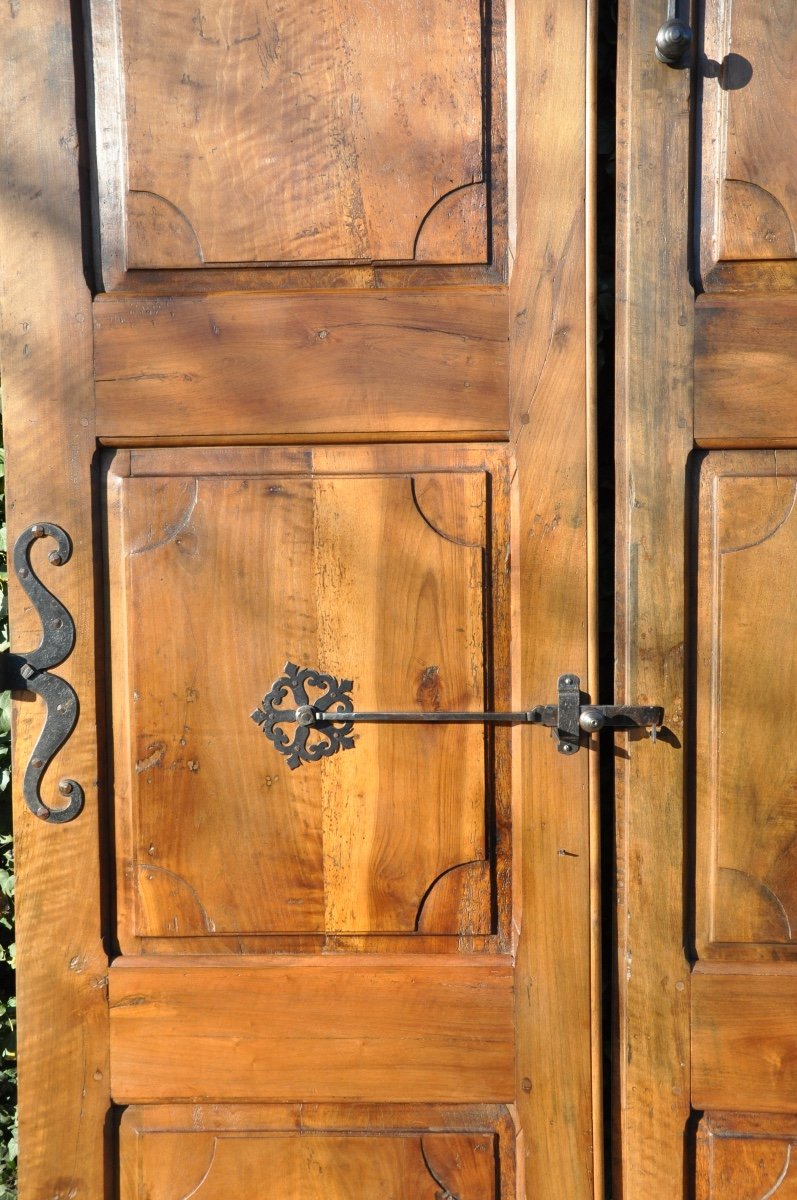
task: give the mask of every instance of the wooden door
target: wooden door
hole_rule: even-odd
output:
[[[285,1196],[587,1199],[601,1194],[601,1148],[594,753],[563,756],[540,728],[357,726],[350,747],[294,770],[251,717],[287,663],[352,680],[357,708],[501,710],[555,702],[558,675],[572,671],[594,697],[591,198],[593,6],[584,0],[506,5],[500,0],[234,2],[13,0],[3,7],[3,388],[11,494],[10,538],[31,542],[12,596],[14,651],[29,651],[41,634],[29,584],[38,576],[66,608],[54,620],[75,625],[75,640],[51,669],[75,689],[78,721],[54,761],[35,748],[46,710],[20,677],[15,698],[22,1200]]]
[[[625,1195],[697,1196],[699,1200],[759,1200],[795,1190],[797,962],[793,934],[797,893],[794,823],[795,754],[790,712],[797,679],[793,590],[795,551],[797,324],[797,117],[794,82],[797,65],[797,14],[791,4],[708,1],[695,12],[695,69],[673,70],[654,59],[653,44],[664,6],[644,0],[625,4],[620,84],[622,107],[620,439],[620,685],[666,705],[668,733],[655,759],[631,753],[620,765],[620,1169]]]

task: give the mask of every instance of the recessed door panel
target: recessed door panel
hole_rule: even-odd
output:
[[[714,0],[706,5],[705,54],[702,88],[703,157],[702,252],[704,278],[709,289],[739,286],[793,288],[797,279],[797,109],[794,62],[797,51],[797,19],[792,5],[785,3],[762,4],[754,0]]]
[[[797,1127],[794,1118],[761,1116],[752,1114],[736,1115],[713,1114],[702,1123],[697,1149],[698,1200],[763,1200],[776,1196],[781,1200],[789,1200],[797,1194],[797,1174],[795,1169],[793,1145]]]
[[[288,661],[353,681],[353,699],[360,710],[481,710],[496,694],[492,639],[503,636],[507,616],[493,572],[502,550],[494,515],[503,509],[501,472],[441,470],[353,472],[329,453],[326,468],[294,466],[292,472],[247,473],[233,450],[225,456],[231,474],[201,475],[195,468],[166,474],[109,475],[108,506],[111,640],[114,650],[114,708],[119,937],[186,938],[231,934],[328,935],[413,934],[496,935],[496,841],[506,842],[503,816],[496,822],[495,736],[480,725],[357,725],[352,748],[294,769],[250,717]],[[508,707],[504,679],[498,678],[499,700]]]
[[[784,698],[793,695],[797,678],[797,626],[789,585],[797,560],[797,461],[792,451],[710,454],[702,471],[699,591],[699,766],[697,799],[699,824],[697,938],[701,956],[731,955],[735,959],[794,957],[793,930],[797,924],[797,760],[789,731],[783,727]]]
[[[444,1194],[471,1200],[505,1200],[514,1195],[513,1131],[506,1111],[498,1108],[456,1110],[427,1107],[369,1109],[361,1106],[345,1110],[311,1104],[296,1106],[133,1107],[126,1111],[121,1124],[122,1200],[135,1200],[144,1194],[152,1200],[180,1200],[192,1194],[207,1200],[234,1196],[240,1200],[255,1200],[272,1188],[283,1200],[349,1200],[353,1197],[376,1195],[385,1200],[437,1200]]]
[[[353,269],[372,266],[486,266],[503,255],[506,239],[505,83],[506,23],[502,5],[456,0],[373,5],[360,0],[269,4],[207,0],[199,6],[168,0],[154,8],[130,0],[92,1],[95,102],[98,116],[97,188],[100,204],[102,260],[106,287],[118,286],[129,272],[263,266],[335,270],[354,283]]]

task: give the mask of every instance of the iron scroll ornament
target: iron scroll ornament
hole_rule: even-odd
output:
[[[283,676],[276,680],[263,699],[261,708],[255,710],[251,716],[280,753],[286,756],[291,769],[296,769],[303,762],[316,762],[341,750],[354,748],[353,724],[345,718],[353,709],[350,693],[353,687],[353,680],[340,680],[311,668],[301,668],[289,661],[285,666]],[[292,738],[281,726],[295,722],[297,727]],[[322,693],[310,703],[307,690],[308,686]],[[287,709],[280,706],[290,693],[295,708]],[[310,740],[311,733],[316,735],[316,740]]]
[[[350,679],[340,680],[311,668],[301,668],[288,661],[283,676],[277,679],[251,716],[279,752],[287,758],[291,770],[306,762],[315,762],[355,745],[352,733],[355,722],[390,724],[474,724],[497,725],[532,724],[551,728],[558,752],[569,756],[577,753],[584,734],[594,734],[603,729],[649,729],[654,742],[665,713],[660,706],[617,706],[581,704],[580,677],[570,673],[559,676],[557,705],[540,705],[524,711],[355,711],[350,693],[354,685]],[[308,686],[322,694],[310,700],[307,690]],[[294,736],[289,736],[283,726],[296,725]],[[290,693],[294,707],[285,707],[284,702]]]
[[[73,688],[63,679],[50,673],[48,669],[62,663],[73,650],[76,636],[74,623],[67,609],[42,583],[31,564],[30,549],[36,541],[49,536],[56,542],[56,548],[49,553],[48,560],[54,566],[62,566],[72,555],[71,540],[62,528],[50,522],[42,522],[30,526],[18,537],[13,550],[13,564],[16,575],[41,621],[43,633],[39,646],[29,653],[8,655],[8,676],[4,683],[13,690],[29,690],[42,698],[46,706],[45,723],[24,773],[23,796],[28,808],[39,818],[55,824],[69,823],[82,811],[85,793],[78,781],[62,777],[57,790],[69,801],[63,808],[50,808],[41,798],[41,781],[50,763],[72,733],[78,716],[78,700]]]

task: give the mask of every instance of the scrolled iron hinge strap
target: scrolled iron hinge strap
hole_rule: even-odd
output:
[[[65,681],[48,670],[62,663],[74,648],[76,634],[73,620],[65,607],[41,582],[31,563],[30,550],[35,542],[48,537],[55,541],[56,547],[48,556],[50,564],[57,567],[66,563],[72,555],[72,544],[66,532],[58,525],[48,522],[40,522],[30,526],[20,534],[14,546],[13,565],[17,578],[28,596],[42,624],[42,638],[38,647],[29,653],[7,655],[3,683],[6,689],[31,691],[43,699],[46,706],[45,722],[30,758],[23,779],[23,796],[28,808],[39,818],[55,824],[67,823],[79,815],[84,804],[84,790],[76,780],[67,777],[58,781],[58,792],[69,801],[64,807],[50,808],[41,798],[41,783],[49,764],[73,731],[78,717],[78,702],[75,690]]]
[[[580,680],[575,674],[561,675],[558,684],[559,703],[555,705],[541,705],[525,711],[486,712],[470,711],[354,711],[351,693],[353,682],[288,662],[281,677],[276,680],[251,716],[278,751],[286,757],[292,769],[354,747],[353,730],[355,722],[389,724],[534,724],[551,728],[560,754],[569,755],[577,753],[583,733],[594,733],[604,728],[650,728],[655,731],[663,723],[663,709],[657,706],[617,706],[581,705]],[[283,726],[296,724],[296,732],[290,737]],[[283,703],[290,695],[294,708],[283,707]],[[307,688],[320,693],[310,701]]]

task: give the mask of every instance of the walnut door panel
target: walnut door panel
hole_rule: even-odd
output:
[[[419,935],[506,937],[507,876],[508,796],[496,755],[509,733],[475,726],[364,726],[357,729],[354,749],[294,771],[249,717],[288,660],[353,680],[357,707],[413,709],[508,707],[504,647],[494,656],[492,637],[506,627],[505,590],[497,570],[505,544],[503,471],[431,469],[431,454],[418,470],[376,466],[378,454],[361,456],[359,473],[351,452],[278,454],[238,451],[205,453],[203,464],[175,450],[168,469],[157,468],[158,454],[119,455],[108,476],[109,625],[113,652],[115,818],[117,833],[117,915],[121,945],[167,946],[168,940],[274,935],[295,946],[321,945],[325,938]]]
[[[712,289],[739,286],[794,288],[797,283],[797,67],[797,14],[788,2],[763,5],[755,0],[707,0],[705,7],[705,62],[702,82],[703,174],[701,233],[704,282]]]
[[[701,957],[742,959],[749,961],[797,958],[793,935],[797,922],[797,756],[790,728],[783,720],[797,684],[797,621],[791,587],[797,561],[797,455],[788,451],[711,454],[703,465],[701,485],[698,639],[698,756],[699,881],[696,944]]]
[[[152,10],[128,0],[93,0],[91,7],[96,119],[96,171],[102,267],[106,288],[118,286],[133,274],[226,267],[310,268],[313,285],[325,276],[363,282],[353,271],[374,264],[484,265],[501,259],[506,237],[504,95],[506,27],[502,3],[454,0],[372,5],[363,0],[269,5],[206,0],[199,6],[172,0]]]
[[[730,1112],[797,1113],[797,1075],[793,1065],[797,1056],[797,976],[791,963],[727,963],[706,961],[698,963],[693,974],[692,1098],[695,1108]]]
[[[698,959],[692,982],[692,1103],[710,1111],[702,1123],[701,1196],[789,1194],[788,1143],[775,1134],[794,1125],[782,1116],[755,1135],[756,1113],[794,1113],[797,1099],[790,1068],[796,1050],[791,1030],[797,990],[793,929],[797,914],[797,842],[794,835],[796,761],[787,715],[797,679],[796,628],[789,594],[797,556],[797,461],[788,447],[797,445],[792,399],[795,379],[795,290],[797,286],[797,111],[794,84],[797,68],[797,19],[792,5],[717,0],[706,4],[699,107],[701,197],[699,211],[701,295],[695,310],[694,437],[711,451],[700,468],[697,574],[697,733],[695,942]]]
[[[694,311],[694,441],[710,452],[697,463],[695,594],[696,627],[694,937],[696,959],[691,980],[691,1106],[704,1114],[699,1123],[698,1194],[702,1200],[739,1196],[789,1195],[793,1186],[790,1136],[797,1103],[794,1024],[797,1011],[797,840],[795,834],[797,764],[789,708],[797,683],[797,630],[791,597],[797,554],[797,428],[794,421],[796,298],[795,255],[791,228],[795,181],[793,156],[787,149],[794,135],[795,112],[782,92],[797,67],[797,28],[790,6],[712,5],[705,24],[709,76],[703,80],[702,284]]]
[[[797,294],[722,294],[714,293],[698,297],[695,313],[695,439],[702,446],[794,447],[797,443],[797,410],[793,399],[797,381]]]
[[[116,1103],[293,1101],[368,1102],[509,1102],[514,1089],[513,982],[510,957],[465,954],[337,955],[122,956],[110,969],[112,1094]]]
[[[504,1109],[358,1108],[343,1110],[309,1104],[295,1107],[238,1106],[182,1109],[177,1106],[132,1107],[123,1114],[120,1131],[122,1173],[121,1200],[135,1200],[144,1194],[154,1200],[183,1200],[190,1195],[205,1200],[233,1196],[242,1200],[253,1200],[275,1186],[282,1200],[349,1200],[356,1196],[378,1196],[387,1200],[435,1200],[444,1194],[467,1200],[507,1200],[515,1195],[513,1127]]]
[[[698,1160],[700,1200],[791,1195],[797,1184],[791,1164],[797,1108],[797,1082],[793,1065],[797,1056],[797,820],[797,759],[789,716],[797,679],[797,633],[792,584],[797,563],[797,454],[787,451],[715,451],[701,464],[698,519],[697,612],[696,948],[699,960],[692,975],[692,1105],[705,1113],[700,1125]]]
[[[698,1142],[697,1166],[698,1170],[698,1200],[769,1200],[775,1196],[779,1200],[793,1200],[797,1195],[797,1123],[794,1118],[747,1116],[713,1116],[703,1124]]]
[[[23,1200],[60,1195],[185,1200],[194,1195],[323,1194],[593,1200],[602,1174],[596,754],[560,755],[545,729],[360,727],[354,748],[292,773],[251,716],[288,659],[354,679],[355,702],[368,707],[518,709],[555,700],[557,674],[572,670],[597,701],[592,599],[594,383],[589,181],[596,4],[508,4],[501,0],[156,0],[29,0],[0,10],[10,203],[1,260],[4,420],[19,485],[9,533],[50,518],[68,530],[75,549],[59,580],[78,635],[63,671],[81,700],[78,724],[48,778],[54,791],[60,769],[85,786],[85,811],[59,830],[35,819],[18,793],[24,1075],[20,1131]],[[42,705],[16,701],[19,761],[32,752]],[[20,593],[12,598],[14,638],[24,647],[33,619]]]
[[[707,447],[797,445],[792,395],[797,377],[794,328],[797,275],[797,16],[791,3],[760,4],[753,0],[706,0],[699,109],[702,142],[695,152],[701,187],[695,218],[700,237],[700,284],[695,313],[695,380],[694,413],[696,442]]]
[[[695,309],[694,374],[694,429],[696,442],[710,451],[699,467],[696,574],[696,743],[695,964],[691,985],[691,1103],[704,1114],[699,1124],[697,1164],[699,1200],[797,1195],[792,1159],[794,1140],[797,989],[797,837],[797,760],[789,715],[797,681],[797,629],[791,596],[797,557],[797,430],[794,419],[797,312],[797,106],[797,15],[792,4],[718,0],[706,4],[699,107],[701,196],[698,211],[701,286]]]
[[[232,294],[151,298],[115,294],[97,297],[94,304],[97,433],[111,445],[140,445],[160,440],[257,441],[278,442],[336,437],[427,438],[444,433],[451,438],[504,439],[508,436],[509,323],[507,290],[497,287],[444,292],[432,290],[250,295]]]

